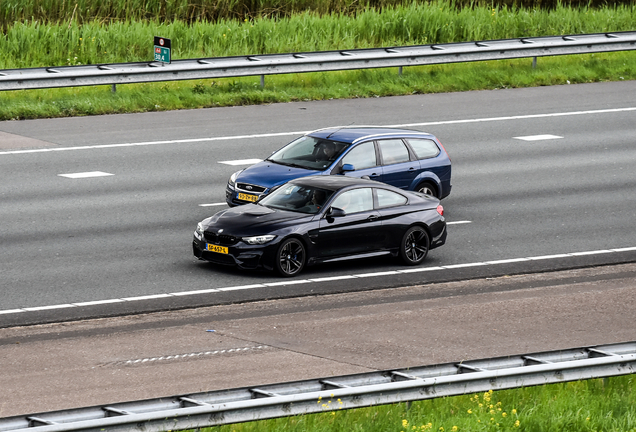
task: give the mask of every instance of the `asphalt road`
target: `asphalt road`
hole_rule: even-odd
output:
[[[386,98],[304,102],[274,105],[44,120],[0,122],[0,327],[6,326],[285,297],[335,293],[636,261],[636,198],[635,95],[636,81],[564,86]],[[220,163],[265,157],[302,132],[326,126],[352,124],[403,125],[436,134],[442,141],[453,160],[453,192],[443,203],[450,224],[447,245],[432,252],[417,273],[408,273],[397,261],[369,260],[314,267],[281,286],[279,278],[267,272],[246,272],[195,261],[189,248],[195,223],[222,208],[222,204],[228,175],[244,166]],[[110,175],[71,179],[60,175],[99,171]]]

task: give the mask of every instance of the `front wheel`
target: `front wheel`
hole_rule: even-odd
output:
[[[426,230],[419,226],[414,226],[407,230],[403,237],[400,248],[400,255],[404,263],[408,265],[418,265],[425,259],[428,253],[430,243],[429,236]]]
[[[297,275],[304,268],[306,257],[306,253],[305,248],[301,241],[292,237],[282,242],[278,250],[276,257],[275,267],[278,274],[284,277],[291,277]]]

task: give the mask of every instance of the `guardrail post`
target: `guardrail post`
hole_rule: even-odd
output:
[[[533,57],[532,68],[535,69],[536,69],[537,61],[537,57],[535,57],[537,56]]]
[[[116,92],[116,84],[112,84],[111,88],[111,92],[114,93]]]
[[[398,73],[399,76],[402,76],[403,68],[402,66],[399,66]]]
[[[262,75],[260,77],[260,84],[261,88],[264,88],[265,82],[265,77],[266,76]]]

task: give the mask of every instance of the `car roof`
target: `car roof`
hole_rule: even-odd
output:
[[[362,140],[382,138],[411,137],[416,137],[434,139],[433,135],[428,133],[407,129],[373,126],[344,126],[340,127],[333,127],[316,130],[305,134],[313,137],[348,143],[354,143]]]
[[[297,178],[288,182],[293,184],[335,191],[351,186],[369,186],[386,188],[391,189],[396,189],[391,186],[377,181],[341,175],[330,175],[328,176],[320,175]]]

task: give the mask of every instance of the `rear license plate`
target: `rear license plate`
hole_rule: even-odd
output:
[[[240,200],[252,202],[256,202],[258,200],[259,196],[255,195],[240,193],[238,193],[238,199]]]
[[[224,254],[228,254],[229,253],[227,247],[210,244],[207,244],[207,250],[213,252]]]

